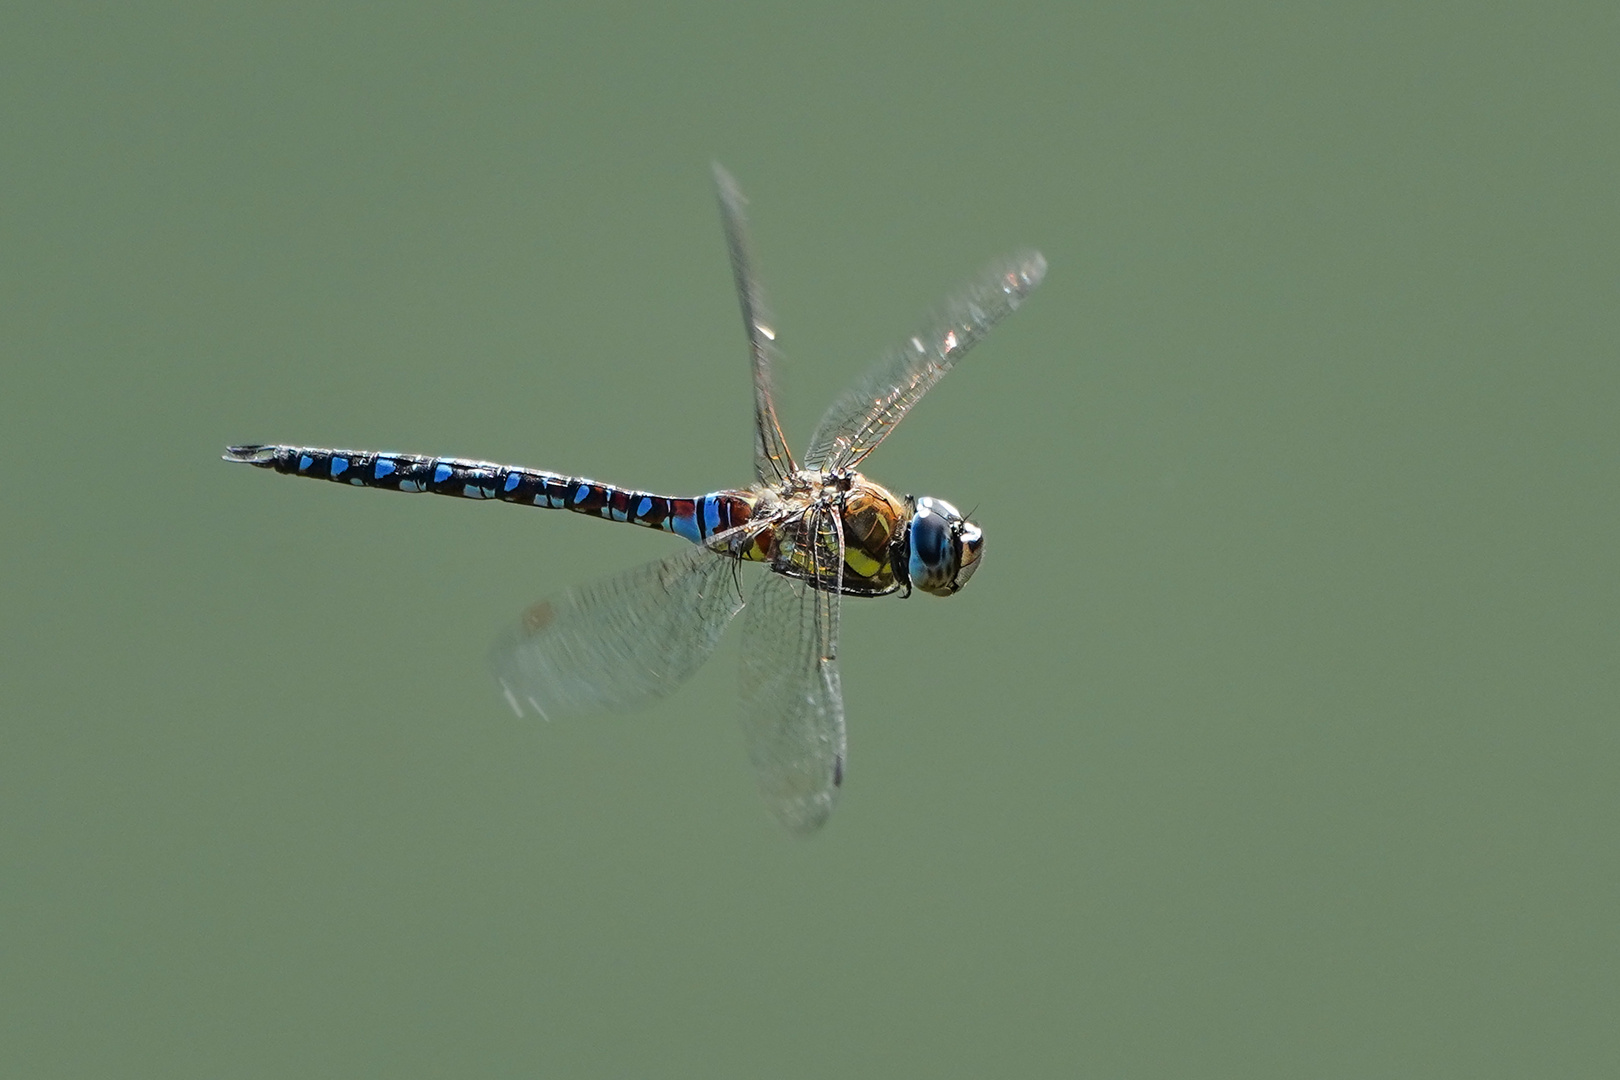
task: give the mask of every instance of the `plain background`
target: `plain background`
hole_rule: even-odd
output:
[[[1620,1074],[1620,563],[1620,206],[1620,19],[1613,4],[1038,4],[11,4],[0,18],[0,438],[5,446],[0,692],[0,1074],[22,1077],[1596,1077]],[[1052,264],[1046,285],[923,404],[868,464],[880,482],[974,507],[988,537],[985,566],[962,596],[848,604],[842,645],[852,747],[845,796],[828,829],[806,843],[781,835],[756,799],[735,728],[736,636],[681,694],[642,715],[541,724],[509,715],[484,665],[495,632],[535,598],[669,552],[675,539],[560,515],[311,484],[221,463],[227,441],[285,441],[497,458],[681,495],[748,480],[746,356],[707,171],[715,158],[741,179],[784,342],[783,422],[801,444],[826,402],[936,301],[998,253],[1038,245]]]

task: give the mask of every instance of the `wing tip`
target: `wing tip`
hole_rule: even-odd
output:
[[[831,806],[818,808],[817,812],[800,816],[790,817],[786,815],[778,815],[779,822],[791,836],[801,839],[807,839],[818,834],[831,816]]]
[[[831,817],[836,805],[838,792],[842,782],[842,755],[838,755],[834,768],[833,786],[819,790],[788,793],[775,789],[761,778],[760,791],[773,815],[784,830],[797,837],[808,837],[819,832]]]
[[[722,201],[728,205],[738,207],[744,205],[746,201],[734,176],[717,160],[711,160],[711,172],[718,193]]]
[[[1046,259],[1038,250],[1031,249],[1019,252],[1012,257],[1008,269],[1009,275],[1016,279],[1019,286],[1017,290],[1021,295],[1026,294],[1039,286],[1044,279],[1048,265]]]

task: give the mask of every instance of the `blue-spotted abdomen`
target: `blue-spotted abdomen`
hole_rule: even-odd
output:
[[[568,511],[672,532],[699,543],[723,531],[748,522],[756,501],[746,493],[725,491],[692,498],[672,498],[617,487],[577,477],[480,461],[382,452],[251,444],[228,447],[225,459],[289,474],[409,493],[430,493],[477,500],[494,500]]]

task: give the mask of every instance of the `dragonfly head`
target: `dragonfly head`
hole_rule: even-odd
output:
[[[978,526],[965,519],[952,504],[930,497],[916,498],[906,535],[905,571],[911,586],[939,596],[949,596],[961,589],[977,568],[983,550],[983,535]]]

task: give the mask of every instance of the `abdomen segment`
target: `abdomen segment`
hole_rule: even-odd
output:
[[[665,497],[550,472],[481,461],[379,452],[278,445],[249,444],[228,447],[225,459],[288,474],[353,485],[414,493],[431,493],[478,500],[495,500],[574,512],[676,533],[696,543],[749,520],[755,502],[741,492],[722,491],[694,498]]]

